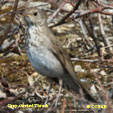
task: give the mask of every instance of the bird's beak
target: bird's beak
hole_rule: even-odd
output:
[[[26,23],[29,27],[33,25],[33,23],[30,19],[29,16],[24,16],[24,19]]]
[[[20,12],[19,10],[19,15],[20,13],[23,17],[27,25],[29,26],[33,25],[33,24],[30,18],[30,14],[26,14],[25,10],[21,10]]]
[[[20,13],[23,17],[26,23],[29,27],[33,25],[33,23],[30,18],[31,15],[30,14],[25,12],[25,10],[21,10],[20,12],[19,10],[19,15]]]

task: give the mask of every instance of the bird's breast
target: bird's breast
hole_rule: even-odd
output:
[[[61,77],[63,75],[64,71],[64,70],[61,64],[57,58],[51,53],[52,52],[48,50],[45,48],[41,49],[34,47],[29,48],[27,50],[27,54],[30,61],[32,65],[36,70],[36,71],[45,76],[52,77],[59,77],[57,76]]]
[[[58,77],[58,74],[60,78],[64,73],[64,70],[62,65],[58,59],[56,57],[48,48],[49,47],[44,46],[46,45],[42,43],[45,43],[45,39],[44,41],[43,38],[44,40],[43,35],[38,35],[37,32],[36,28],[34,27],[33,27],[28,30],[29,34],[28,32],[29,37],[28,35],[27,39],[26,43],[27,41],[26,47],[27,55],[29,59],[29,60],[32,65],[36,70],[36,71],[45,76],[52,77]]]

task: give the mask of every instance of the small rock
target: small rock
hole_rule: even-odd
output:
[[[2,17],[0,20],[0,21],[5,22],[6,20],[6,18]]]
[[[96,93],[97,95],[97,89],[96,91],[95,85],[92,85],[90,89],[91,93],[95,95]]]
[[[82,78],[79,80],[83,83],[86,83],[88,81],[86,79]]]
[[[75,65],[74,68],[75,72],[85,72],[84,68],[83,70],[82,67],[79,65]]]
[[[0,90],[0,98],[6,98],[6,93],[4,93],[4,92]]]
[[[105,76],[106,75],[108,74],[103,70],[100,72],[100,74]]]
[[[1,5],[1,10],[6,10],[10,8],[11,6],[12,8],[12,3],[8,3],[4,4],[2,7]]]
[[[27,77],[29,85],[33,87],[34,85],[34,81],[32,77],[32,76],[27,75]]]
[[[18,109],[18,113],[25,113],[23,111],[19,110]]]
[[[35,71],[34,74],[33,72],[31,76],[33,77],[38,75],[37,71],[36,73]]]
[[[90,69],[91,73],[96,73],[101,69],[91,69],[91,71]]]
[[[71,11],[73,8],[73,7],[70,3],[66,3],[63,7],[63,10],[67,11]]]
[[[77,41],[81,41],[83,39],[81,37],[77,37]]]

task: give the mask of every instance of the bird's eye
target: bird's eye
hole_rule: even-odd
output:
[[[33,14],[34,16],[38,16],[36,15],[39,13],[35,12]]]

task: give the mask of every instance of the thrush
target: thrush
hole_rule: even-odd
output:
[[[58,41],[51,31],[47,24],[47,23],[44,13],[43,15],[43,11],[37,8],[29,8],[31,9],[26,9],[24,12],[24,19],[26,23],[27,27],[26,39],[26,52],[29,60],[32,65],[36,71],[42,75],[47,77],[55,81],[58,80],[62,80],[64,85],[65,86],[70,90],[72,90],[76,92],[77,94],[81,94],[81,90],[79,89],[82,89],[83,94],[86,99],[93,102],[97,102],[96,101],[87,89],[87,88],[83,86],[80,80],[75,73],[72,63],[67,53],[59,46],[58,45]]]

